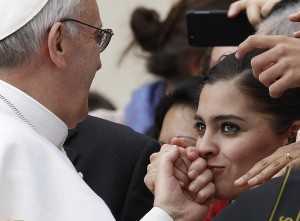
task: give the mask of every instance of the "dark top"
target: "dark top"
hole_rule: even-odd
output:
[[[276,202],[277,196],[282,185],[283,177],[273,179],[269,182],[261,186],[245,192],[240,195],[240,197],[229,206],[221,212],[221,214],[213,221],[266,221],[268,220]],[[279,202],[277,209],[274,216],[273,221],[288,221],[292,220],[296,221],[300,221],[300,171],[292,171],[288,180],[281,199]]]
[[[147,189],[144,183],[144,177],[146,173],[150,155],[154,152],[159,151],[159,144],[155,141],[147,137],[137,133],[127,127],[94,117],[88,116],[86,120],[79,124],[77,128],[71,131],[65,145],[66,152],[78,171],[82,173],[84,179],[89,186],[104,200],[111,210],[117,221],[134,221],[138,220],[146,214],[153,206],[153,196]]]

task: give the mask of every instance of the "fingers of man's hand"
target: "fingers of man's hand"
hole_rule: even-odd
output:
[[[282,1],[280,0],[269,0],[262,6],[261,10],[261,14],[263,17],[267,17],[270,13],[274,7],[274,6],[280,2]]]
[[[213,178],[213,175],[211,171],[207,169],[203,172],[191,182],[188,188],[188,190],[195,193],[198,192],[211,182]]]
[[[285,70],[285,66],[286,66],[284,62],[279,62],[281,63],[277,63],[268,68],[260,74],[259,75],[258,80],[267,87],[271,86],[274,83],[281,78],[284,74],[286,69]]]
[[[249,5],[249,7],[247,7],[247,13],[249,22],[254,26],[255,26],[261,22],[262,18],[261,19],[260,9],[258,5],[252,4],[254,5]]]
[[[267,49],[275,47],[280,41],[284,41],[285,36],[272,36],[260,35],[256,34],[258,35],[253,35],[249,37],[243,42],[240,44],[236,53],[236,57],[239,59],[241,59],[248,53],[255,49]]]
[[[155,185],[156,175],[157,171],[154,171],[154,169],[150,163],[147,167],[147,173],[145,177],[144,178],[144,182],[147,188],[148,188],[153,194],[155,189]]]
[[[176,178],[179,182],[181,187],[186,187],[188,186],[190,181],[186,173],[184,173],[180,170],[176,168],[174,170],[174,174]]]
[[[269,93],[271,97],[276,98],[280,97],[284,92],[286,90],[289,88],[293,87],[293,83],[292,76],[287,74],[286,74],[276,81],[271,85],[270,85],[269,89]]]
[[[284,46],[278,46],[278,45],[273,48],[258,55],[251,60],[251,64],[253,72],[253,73],[257,79],[261,73],[271,67],[278,62],[279,59],[283,57],[286,52],[284,48]]]
[[[214,197],[216,189],[215,190],[215,185],[212,183],[210,183],[198,192],[195,199],[194,200],[198,203],[202,204],[204,203],[213,197]]]
[[[189,178],[193,180],[194,179],[197,177],[206,169],[207,165],[206,161],[202,158],[199,158],[193,162],[192,163],[189,168],[188,174]]]

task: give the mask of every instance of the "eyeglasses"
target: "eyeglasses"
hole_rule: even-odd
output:
[[[114,33],[113,33],[112,29],[102,29],[91,25],[80,21],[75,19],[69,18],[64,18],[66,19],[62,19],[61,22],[75,22],[88,27],[92,28],[96,30],[95,34],[95,38],[97,43],[97,45],[99,48],[100,52],[103,52],[106,48],[110,42],[111,39]]]

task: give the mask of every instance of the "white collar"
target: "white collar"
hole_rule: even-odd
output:
[[[65,123],[60,119],[56,115],[50,111],[44,106],[34,99],[19,89],[11,85],[4,81],[0,80],[0,94],[3,96],[16,107],[33,127],[37,133],[44,137],[56,146],[61,149],[64,143],[68,133],[68,129]],[[0,108],[10,112],[10,114],[14,114],[15,117],[18,117],[16,113],[6,104],[0,99]]]

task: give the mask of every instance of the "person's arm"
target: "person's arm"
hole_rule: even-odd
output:
[[[162,209],[158,207],[155,207],[151,209],[140,221],[174,221],[174,220],[167,212]]]
[[[295,168],[300,168],[300,142],[296,142],[285,146],[278,149],[276,152],[255,164],[247,173],[238,179],[235,183],[236,186],[245,186],[252,187],[264,183],[269,180],[276,176],[282,175],[284,172],[284,168],[289,165]]]
[[[251,24],[255,26],[259,24],[262,20],[262,19],[268,15],[276,4],[282,0],[240,0],[231,4],[228,11],[228,16],[230,17],[234,17],[241,13],[242,11],[246,11],[249,20]]]

